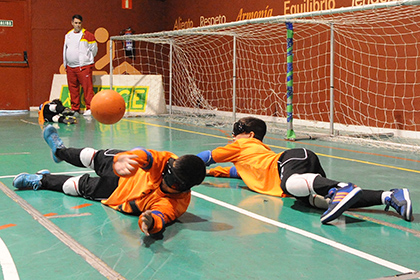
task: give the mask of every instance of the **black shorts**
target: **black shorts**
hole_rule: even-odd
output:
[[[311,173],[319,174],[323,177],[326,177],[325,171],[323,169],[320,163],[318,156],[313,152],[304,148],[297,148],[288,150],[282,153],[279,159],[278,164],[279,175],[281,180],[281,187],[284,193],[291,195],[287,191],[285,187],[286,182],[289,177],[294,174],[298,174]]]
[[[108,198],[115,190],[118,186],[119,178],[113,171],[113,161],[114,157],[117,153],[124,152],[123,150],[107,149],[109,150],[100,150],[95,154],[94,161],[94,167],[95,173],[100,177],[91,177],[87,174],[82,176],[79,182],[79,189],[84,197],[93,200],[100,200]]]

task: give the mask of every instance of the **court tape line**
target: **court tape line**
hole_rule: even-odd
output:
[[[388,261],[358,250],[323,237],[291,226],[268,218],[243,209],[221,201],[199,193],[191,191],[192,195],[229,209],[242,214],[261,221],[272,225],[298,234],[309,238],[325,244],[348,253],[352,254],[356,256],[367,260],[402,273],[411,273],[416,271],[410,269]]]
[[[0,237],[0,265],[1,269],[3,272],[3,276],[4,280],[18,280],[20,279],[14,262],[12,257],[6,245],[2,239]]]
[[[192,195],[250,217],[275,226],[281,228],[288,230],[317,241],[375,263],[402,273],[414,273],[415,271],[405,267],[390,262],[374,256],[339,243],[317,235],[282,223],[251,212],[246,210],[221,201],[193,191],[191,191]],[[19,204],[24,209],[43,225],[58,238],[64,242],[67,246],[81,256],[102,274],[107,277],[107,275],[101,272],[101,267],[104,266],[106,271],[111,269],[111,273],[116,273],[99,259],[65,233],[46,218],[6,186],[0,182],[0,189]],[[62,235],[66,236],[63,239],[53,231],[59,231],[61,236]],[[110,278],[113,279],[125,279],[117,273],[119,278]],[[0,176],[0,178],[6,178],[13,177],[15,176]],[[71,173],[81,173],[79,172],[70,172]],[[53,173],[57,175],[61,173]],[[62,172],[68,174],[68,172]]]
[[[406,280],[419,279],[420,277],[420,271],[416,271],[418,272],[413,272],[401,274],[390,276],[379,278],[371,279],[374,280],[388,280],[392,279],[397,280]]]
[[[399,170],[405,171],[409,172],[420,173],[420,170],[403,168],[394,166],[377,163],[366,161],[348,158],[319,153],[315,153],[319,156],[322,156],[330,158],[343,160],[360,163],[370,165],[382,167]],[[151,126],[160,127],[183,132],[212,137],[217,138],[231,140],[232,138],[231,137],[215,135],[213,134],[205,133],[189,130],[174,127],[162,125],[155,124],[142,121],[140,121],[130,120],[129,122],[142,124]],[[275,148],[277,148],[285,150],[289,150],[291,148],[286,147],[268,144],[267,145],[267,146]],[[226,142],[223,146],[227,144]],[[129,120],[124,120],[127,121]]]
[[[115,271],[111,268],[104,262],[93,254],[88,250],[76,241],[69,235],[62,230],[39,212],[23,199],[10,189],[2,183],[0,181],[0,189],[8,196],[18,204],[33,217],[33,219],[37,221],[61,241],[77,254],[81,256],[81,257],[101,274],[109,279],[126,279],[121,275]]]
[[[92,170],[87,170],[85,171],[80,171],[64,172],[55,172],[50,174],[58,175],[62,175],[77,174],[94,173],[96,172]],[[18,174],[14,175],[6,175],[0,176],[0,180],[1,179],[15,178]]]

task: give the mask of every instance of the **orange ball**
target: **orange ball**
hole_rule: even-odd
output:
[[[104,124],[114,124],[118,122],[124,116],[125,112],[125,107],[126,105],[124,99],[120,94],[113,90],[107,89],[99,92],[92,98],[90,107],[92,116],[98,121]]]

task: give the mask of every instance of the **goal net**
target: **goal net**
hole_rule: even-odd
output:
[[[294,138],[293,131],[300,137],[326,135],[330,138],[344,138],[330,136],[346,136],[353,141],[357,139],[374,140],[382,144],[398,142],[401,147],[419,146],[420,138],[420,11],[419,0],[393,2],[332,10],[235,22],[207,27],[125,36],[111,36],[114,55],[110,65],[112,74],[162,74],[166,102],[171,118],[202,123],[208,125],[231,124],[241,116],[255,115],[270,122],[268,126],[283,130],[286,137]],[[133,48],[131,52],[126,51],[128,37]]]

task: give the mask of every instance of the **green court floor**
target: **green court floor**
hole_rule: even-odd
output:
[[[420,155],[318,140],[295,142],[283,141],[283,135],[268,134],[265,141],[276,153],[293,147],[307,147],[319,155],[328,177],[341,181],[352,182],[363,188],[383,190],[404,187],[409,188],[413,203],[414,221],[405,222],[393,209],[385,213],[382,206],[349,211],[329,225],[321,225],[320,220],[321,210],[311,209],[290,198],[280,198],[263,195],[249,191],[241,180],[207,177],[202,185],[193,188],[192,200],[187,212],[176,222],[167,228],[162,239],[158,240],[147,237],[138,228],[137,217],[124,215],[99,203],[50,191],[15,190],[12,185],[13,177],[22,172],[34,173],[45,168],[54,173],[79,175],[91,171],[52,161],[50,150],[42,138],[36,115],[32,111],[19,114],[4,114],[0,116],[0,271],[0,279],[234,279],[375,279],[420,271],[420,216],[418,210],[420,203],[419,171]],[[159,150],[169,150],[179,155],[213,149],[228,142],[231,128],[217,128],[187,125],[166,121],[162,118],[127,118],[112,126],[102,125],[93,120],[80,117],[77,125],[57,125],[59,133],[66,146],[129,149],[139,146]],[[393,278],[398,279],[418,279],[416,273]]]

